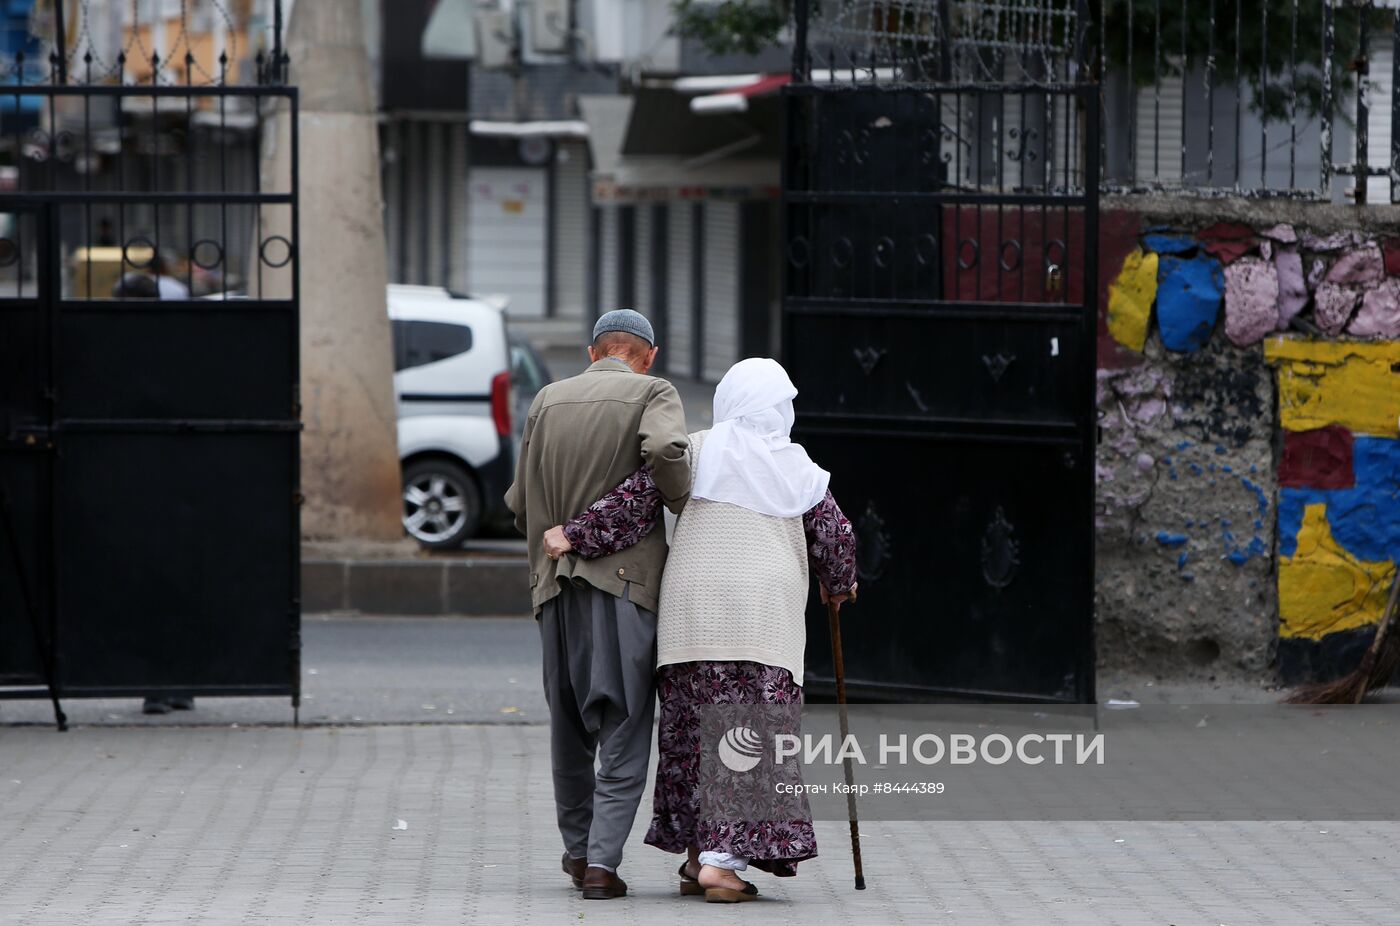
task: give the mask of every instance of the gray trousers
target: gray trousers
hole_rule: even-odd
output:
[[[544,689],[550,710],[553,781],[559,829],[568,855],[616,870],[646,783],[652,741],[655,697],[656,615],[631,603],[626,593],[621,599],[589,586],[570,585],[542,608],[539,623],[542,641]]]

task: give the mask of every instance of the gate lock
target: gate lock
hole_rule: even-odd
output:
[[[29,423],[23,423],[16,426],[9,436],[8,443],[19,444],[27,448],[34,448],[53,449],[53,443],[50,429],[46,426]]]
[[[1045,292],[1048,294],[1059,294],[1062,288],[1062,272],[1061,267],[1057,264],[1051,263],[1047,265],[1045,280]]]

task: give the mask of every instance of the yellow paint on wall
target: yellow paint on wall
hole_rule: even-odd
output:
[[[1367,342],[1324,341],[1278,336],[1265,341],[1265,358],[1278,367],[1278,388],[1281,425],[1288,431],[1303,431],[1337,424],[1360,434],[1388,437],[1396,437],[1400,415],[1400,341]]]
[[[1390,562],[1371,563],[1358,560],[1344,549],[1332,535],[1324,504],[1306,505],[1294,556],[1279,558],[1279,590],[1280,636],[1284,638],[1304,638],[1316,640],[1327,634],[1376,623],[1381,618],[1396,567]]]
[[[1107,326],[1110,333],[1120,344],[1137,352],[1143,351],[1147,337],[1151,310],[1157,288],[1158,254],[1135,249],[1125,259],[1119,275],[1109,287]]]

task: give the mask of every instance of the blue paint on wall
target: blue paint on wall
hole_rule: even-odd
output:
[[[1255,495],[1258,510],[1261,515],[1267,513],[1269,502],[1267,497],[1262,488],[1247,478],[1242,476],[1241,481],[1244,488]]]
[[[1354,488],[1330,490],[1281,487],[1279,497],[1279,555],[1291,557],[1296,553],[1297,535],[1301,528],[1304,509],[1307,505],[1325,503],[1333,537],[1350,553],[1362,561],[1377,562],[1400,560],[1400,440],[1357,435],[1353,448]]]
[[[1225,558],[1237,566],[1242,566],[1255,556],[1264,556],[1266,548],[1261,538],[1255,535],[1248,545],[1242,548],[1236,547],[1228,551]],[[1227,542],[1234,539],[1227,534]]]
[[[1159,262],[1159,283],[1157,293],[1157,316],[1163,345],[1170,350],[1181,352],[1194,352],[1207,343],[1216,324],[1223,294],[1223,274],[1219,262],[1207,255],[1192,258],[1164,257]]]

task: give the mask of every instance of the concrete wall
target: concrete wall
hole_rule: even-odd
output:
[[[1098,460],[1098,616],[1101,663],[1110,668],[1295,681],[1333,676],[1352,668],[1380,616],[1400,551],[1400,244],[1366,232],[1358,212],[1292,205],[1296,225],[1278,221],[1277,207],[1200,210],[1194,203],[1177,213],[1128,208],[1105,212],[1100,240],[1102,274],[1098,409],[1102,432]],[[1247,222],[1219,222],[1221,215],[1238,214]]]

